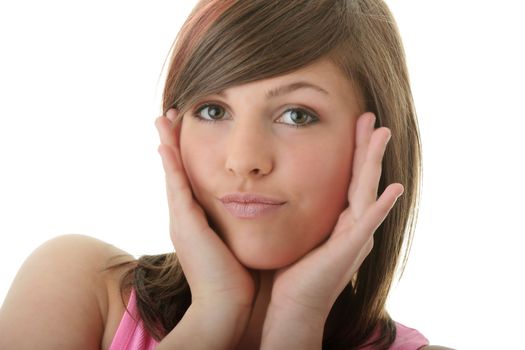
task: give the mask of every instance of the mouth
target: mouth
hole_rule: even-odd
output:
[[[253,194],[243,194],[240,193],[236,194],[229,194],[219,199],[223,204],[226,210],[233,216],[237,218],[250,219],[258,218],[275,212],[282,207],[287,202],[269,197]]]

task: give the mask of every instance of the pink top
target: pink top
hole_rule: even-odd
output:
[[[143,322],[140,318],[136,303],[136,298],[135,291],[132,287],[130,298],[127,307],[128,312],[125,311],[110,347],[109,350],[154,350],[158,343],[146,330]]]
[[[416,350],[421,348],[429,344],[429,340],[418,331],[412,328],[407,327],[399,322],[395,322],[396,326],[396,337],[394,343],[390,346],[389,350]],[[374,350],[374,346],[367,346],[361,349],[364,350]]]
[[[109,350],[154,350],[158,343],[146,330],[143,322],[140,318],[136,304],[136,297],[134,289],[132,289],[127,308],[129,312],[125,312],[114,337]],[[405,326],[396,322],[397,335],[395,341],[390,348],[390,350],[416,350],[430,343],[421,333],[414,329]],[[365,350],[374,350],[370,347],[366,347]]]

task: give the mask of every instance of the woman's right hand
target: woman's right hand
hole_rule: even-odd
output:
[[[155,122],[160,138],[161,143],[158,148],[165,172],[170,222],[170,234],[180,263],[190,287],[192,295],[192,305],[196,303],[208,307],[217,307],[217,305],[227,305],[251,310],[252,303],[255,295],[255,285],[253,276],[235,257],[230,250],[220,238],[210,227],[202,207],[195,201],[182,161],[179,141],[182,119],[174,125],[177,115],[176,109],[169,109],[165,116],[158,117]]]

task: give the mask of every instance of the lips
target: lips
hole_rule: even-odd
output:
[[[244,193],[234,193],[223,196],[220,200],[224,203],[230,203],[234,202],[241,203],[257,203],[264,204],[277,205],[285,203],[285,201],[283,201],[264,196],[255,194]]]
[[[282,207],[285,201],[280,200],[273,198],[256,194],[251,194],[235,193],[233,194],[229,194],[220,198],[221,201],[224,205],[227,211],[235,217],[239,218],[250,219],[257,218],[274,212]]]

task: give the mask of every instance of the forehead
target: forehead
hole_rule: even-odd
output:
[[[265,95],[267,99],[307,87],[306,91],[319,94],[329,100],[339,101],[350,99],[360,105],[360,95],[355,83],[350,80],[331,60],[325,58],[292,72],[275,77],[256,81],[232,87],[219,92],[217,95],[226,96],[230,93],[241,94],[255,91]]]

